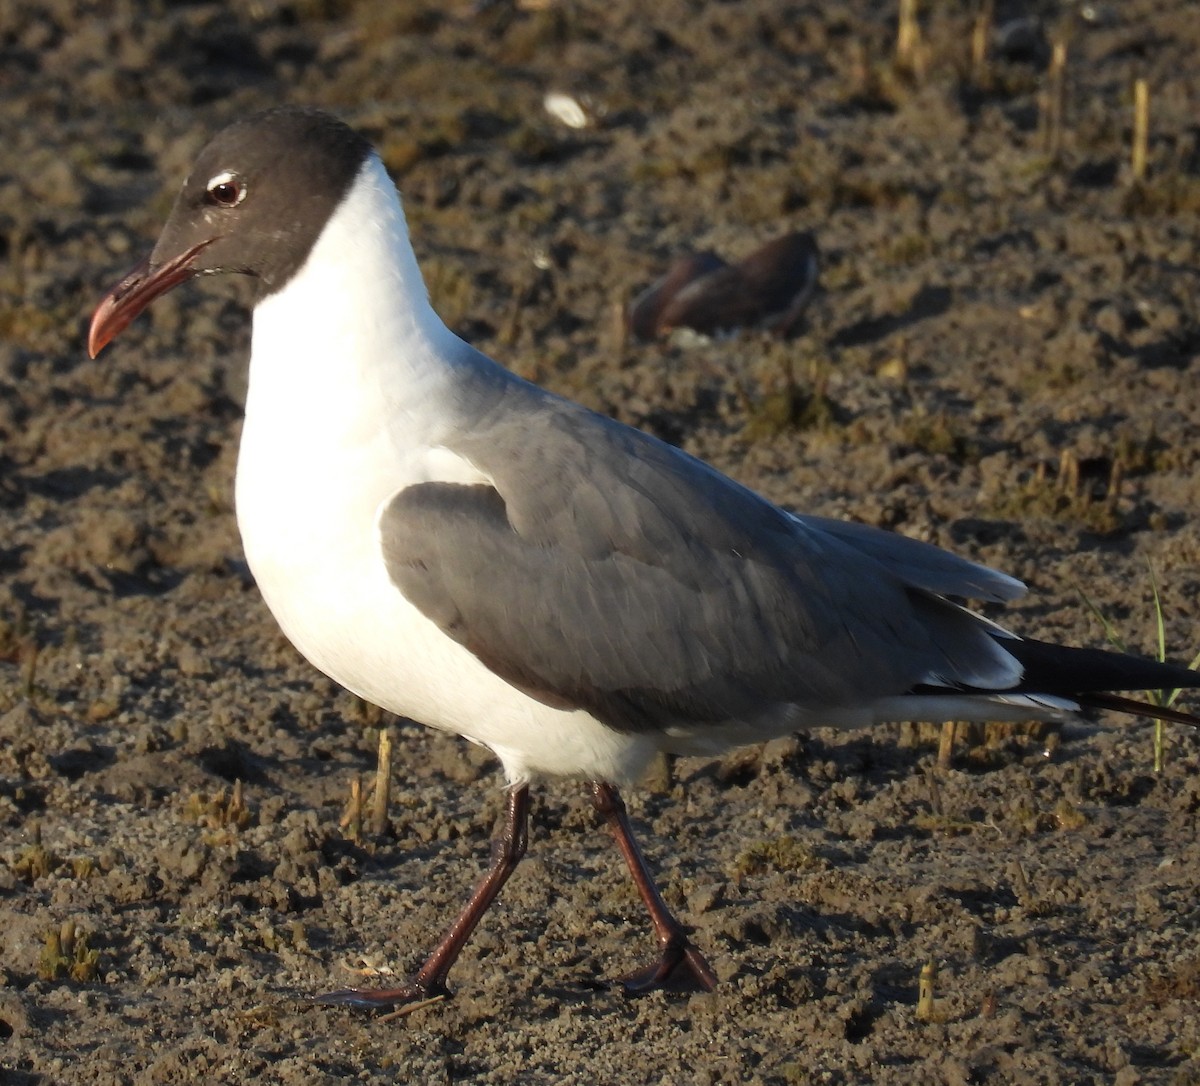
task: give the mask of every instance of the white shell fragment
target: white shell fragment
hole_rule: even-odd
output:
[[[563,124],[574,129],[582,129],[588,127],[591,123],[591,117],[579,99],[567,93],[552,91],[546,93],[543,99],[543,106],[547,113]]]

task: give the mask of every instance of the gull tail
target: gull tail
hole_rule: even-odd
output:
[[[1115,694],[1096,693],[1080,696],[1076,699],[1082,708],[1101,708],[1133,715],[1139,715],[1200,728],[1200,716],[1182,711],[1169,706],[1158,705],[1152,702],[1123,697]]]
[[[1062,646],[1030,639],[1002,640],[1002,647],[1022,664],[1023,674],[1019,687],[1005,693],[1041,694],[1070,699],[1083,708],[1101,708],[1200,727],[1200,716],[1167,706],[1123,696],[1115,691],[1171,691],[1200,688],[1200,672],[1179,665],[1140,658],[1113,651]]]

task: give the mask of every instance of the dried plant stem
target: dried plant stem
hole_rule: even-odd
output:
[[[943,814],[943,809],[937,775],[933,770],[929,770],[926,774],[927,783],[929,788],[929,801],[931,813],[935,816],[940,818]]]
[[[1061,452],[1058,479],[1058,484],[1061,492],[1073,498],[1080,493],[1081,482],[1079,460],[1071,449],[1065,449]]]
[[[363,802],[361,777],[357,772],[351,780],[350,791],[350,803],[347,824],[347,837],[355,843],[360,843],[362,839],[362,812]]]
[[[229,822],[234,825],[238,825],[243,816],[247,811],[244,795],[244,786],[242,781],[239,777],[235,782],[227,810]]]
[[[1019,860],[1015,860],[1012,867],[1013,883],[1019,904],[1023,907],[1028,908],[1034,899],[1025,871]]]
[[[1065,73],[1067,57],[1067,46],[1065,40],[1053,42],[1051,59],[1047,75],[1047,82],[1042,97],[1042,134],[1044,151],[1053,159],[1057,159],[1062,150],[1065,107]]]
[[[392,1012],[379,1016],[378,1022],[389,1022],[434,1005],[442,1001],[447,997],[443,994],[439,994],[426,999],[403,1005]]]
[[[1146,79],[1137,79],[1134,85],[1134,115],[1133,138],[1131,166],[1134,184],[1141,184],[1145,179],[1147,166],[1149,122],[1149,93]]]
[[[21,675],[21,684],[22,696],[27,700],[32,700],[35,692],[37,668],[39,653],[39,646],[33,638],[29,638],[21,644],[19,652]]]
[[[939,743],[937,759],[937,768],[941,771],[947,771],[952,767],[954,743],[957,727],[956,722],[952,721],[943,722]]]
[[[1110,511],[1115,512],[1118,506],[1124,477],[1124,465],[1120,457],[1115,457],[1111,465],[1105,500],[1106,506]]]
[[[970,56],[972,78],[977,85],[984,86],[988,81],[988,49],[994,15],[993,0],[985,0],[973,21],[971,37]]]
[[[924,75],[924,53],[919,24],[917,18],[917,0],[900,0],[896,52],[896,65],[899,70],[909,73],[913,78],[919,81]]]
[[[392,740],[389,727],[380,730],[376,778],[373,798],[371,822],[371,831],[374,836],[384,835],[388,825],[388,809],[390,801]]]
[[[923,1021],[928,1021],[932,1019],[934,1011],[935,993],[937,974],[937,966],[934,960],[930,959],[923,966],[920,972],[918,991],[917,1018]]]

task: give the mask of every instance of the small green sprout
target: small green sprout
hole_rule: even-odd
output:
[[[1147,566],[1151,585],[1157,644],[1156,659],[1165,663],[1167,654],[1164,612],[1164,608],[1153,565],[1147,559]],[[1077,590],[1086,606],[1100,622],[1111,645],[1122,653],[1130,652],[1126,642],[1120,635],[1115,626],[1082,589],[1077,586]],[[1159,719],[1155,721],[1154,754],[1154,773],[1161,773],[1164,762],[1164,721]],[[1145,691],[1152,705],[1164,708],[1171,708],[1181,691],[1180,687],[1172,690]],[[1188,665],[1193,670],[1200,664],[1200,652],[1196,653]]]

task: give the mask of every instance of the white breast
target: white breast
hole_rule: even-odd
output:
[[[489,482],[488,477],[441,443],[462,347],[430,309],[408,242],[396,192],[376,159],[370,161],[301,270],[284,289],[261,302],[255,310],[249,392],[236,484],[237,515],[248,563],[271,610],[288,637],[312,664],[357,694],[392,711],[488,745],[499,755],[511,780],[546,774],[628,781],[656,748],[652,739],[614,733],[586,715],[550,709],[502,681],[410,605],[387,576],[378,540],[377,511],[398,489],[424,481]]]

